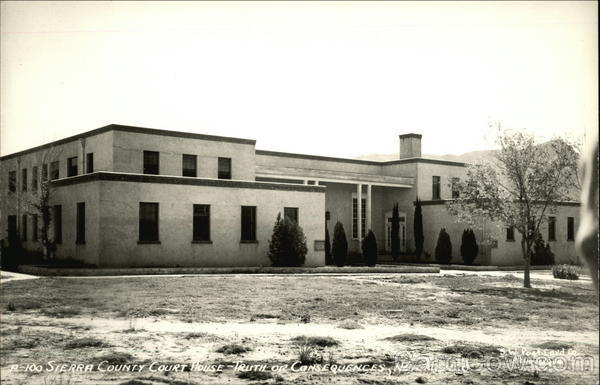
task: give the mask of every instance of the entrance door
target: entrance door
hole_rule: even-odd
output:
[[[399,227],[400,249],[401,254],[406,252],[406,213],[399,213]],[[392,211],[386,213],[385,222],[385,246],[386,252],[391,253],[391,240],[392,218]]]

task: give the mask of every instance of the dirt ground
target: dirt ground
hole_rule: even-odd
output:
[[[511,274],[436,274],[319,276],[265,276],[255,275],[156,277],[12,279],[2,272],[0,373],[3,384],[303,384],[402,384],[425,383],[473,384],[598,384],[598,301],[589,281],[567,281],[533,277],[534,289],[522,289],[521,279]]]

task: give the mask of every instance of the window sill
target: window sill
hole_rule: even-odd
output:
[[[158,241],[144,241],[138,240],[137,244],[161,244],[161,242],[157,240]]]
[[[576,240],[572,239],[567,239],[567,242],[573,242]]]
[[[240,240],[240,244],[257,244],[260,242],[257,240]]]
[[[210,240],[192,240],[191,243],[194,244],[211,244],[214,243]]]
[[[554,239],[548,239],[548,242],[555,242],[558,240]]]
[[[87,243],[84,241],[76,241],[76,245],[84,245]]]
[[[516,240],[512,239],[506,239],[506,242],[516,242]]]

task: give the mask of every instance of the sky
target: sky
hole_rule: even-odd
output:
[[[154,128],[256,139],[258,149],[333,156],[352,157],[361,154],[398,152],[398,134],[422,133],[424,154],[457,154],[494,147],[488,122],[499,121],[506,127],[525,129],[545,139],[559,134],[578,137],[598,129],[598,67],[597,2],[335,2],[4,2],[0,2],[0,154],[4,155],[113,123]]]

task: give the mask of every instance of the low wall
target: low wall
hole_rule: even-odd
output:
[[[367,274],[390,273],[439,273],[441,268],[434,266],[387,266],[365,267],[336,267],[332,266],[322,267],[226,267],[204,268],[60,268],[26,265],[20,265],[17,271],[27,274],[42,276],[108,276],[131,275],[158,275],[181,274]]]

